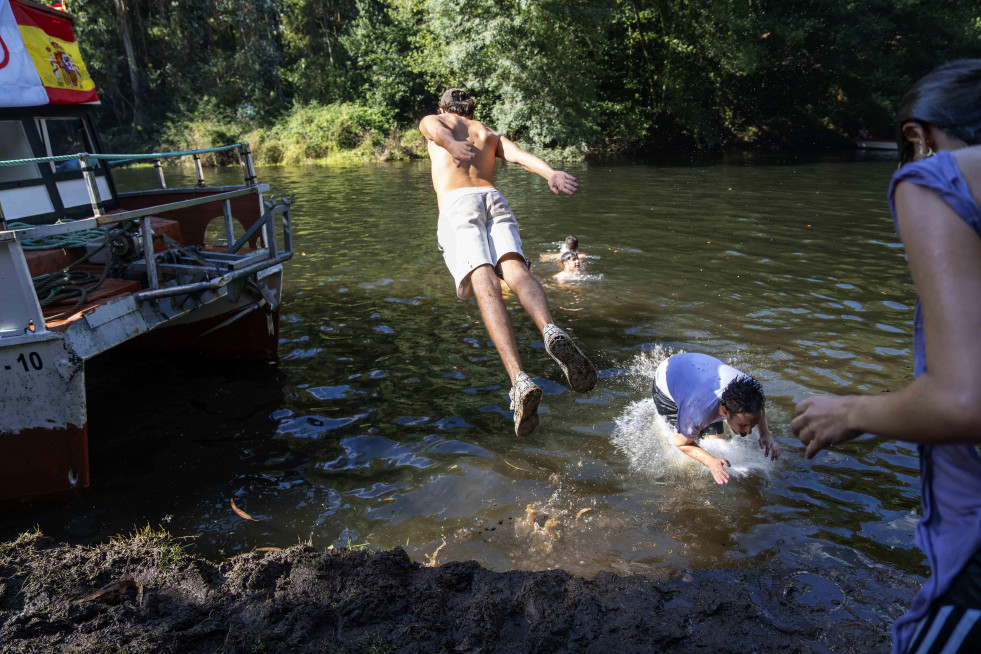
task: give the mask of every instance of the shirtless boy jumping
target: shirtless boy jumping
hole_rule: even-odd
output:
[[[515,433],[519,436],[530,435],[540,422],[537,411],[543,392],[522,369],[512,322],[502,298],[499,277],[504,279],[543,335],[547,352],[560,365],[574,391],[583,392],[591,390],[597,381],[595,368],[567,334],[554,324],[543,289],[529,271],[521,246],[517,223],[505,197],[493,186],[495,158],[516,163],[547,180],[553,193],[574,194],[577,188],[576,178],[564,172],[553,170],[548,164],[473,118],[476,102],[465,89],[448,89],[438,104],[438,114],[425,116],[420,123],[420,130],[427,139],[439,209],[437,239],[446,264],[455,279],[458,296],[462,299],[475,297],[487,330],[513,383],[509,395],[514,416]]]

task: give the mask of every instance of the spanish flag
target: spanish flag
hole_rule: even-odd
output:
[[[85,68],[73,31],[72,17],[68,14],[29,0],[0,0],[0,106],[33,106],[41,104],[69,104],[98,102],[94,84]]]

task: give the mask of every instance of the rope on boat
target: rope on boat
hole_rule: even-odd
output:
[[[108,247],[109,239],[107,233],[105,240],[99,248],[88,253],[60,271],[41,275],[32,278],[36,294],[42,308],[64,302],[77,294],[78,299],[71,308],[54,316],[47,317],[48,320],[57,319],[70,314],[80,307],[86,300],[89,293],[99,288],[105,281],[116,262],[116,257]],[[106,252],[106,261],[101,274],[97,279],[91,272],[71,270],[103,250]]]
[[[4,161],[0,161],[0,167],[15,166],[38,163],[51,162],[58,163],[71,160],[76,160],[82,157],[87,157],[91,159],[111,161],[118,160],[152,160],[182,156],[226,151],[248,146],[247,141],[226,146],[161,153],[135,154],[111,154],[81,153]]]
[[[108,248],[110,228],[94,228],[73,233],[54,235],[22,241],[20,246],[25,250],[42,250],[85,247],[93,239],[104,238],[100,247],[86,254],[60,271],[39,275],[32,278],[36,294],[42,308],[63,302],[77,295],[78,301],[67,311],[47,319],[55,319],[73,312],[84,303],[89,293],[100,287],[108,276],[115,262],[115,257]],[[106,262],[101,275],[97,278],[91,272],[71,270],[76,266],[87,261],[102,250],[106,250]],[[10,230],[22,230],[37,227],[30,224],[14,222],[7,225]],[[60,222],[74,222],[69,219],[65,219]]]
[[[39,250],[84,247],[88,242],[107,235],[107,228],[94,228],[73,233],[48,236],[20,241],[23,250]],[[17,231],[37,227],[37,225],[17,222],[7,223],[8,230]],[[62,219],[58,224],[75,222],[69,219]]]

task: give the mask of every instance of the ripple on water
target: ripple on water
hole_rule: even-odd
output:
[[[433,427],[441,430],[460,429],[472,429],[474,426],[466,421],[464,418],[457,416],[442,418],[433,423]]]
[[[351,390],[351,386],[347,385],[340,385],[338,386],[325,386],[306,389],[308,393],[321,400],[336,399],[342,399],[346,397]],[[361,391],[355,391],[360,393]]]
[[[359,435],[341,439],[340,444],[345,452],[333,460],[320,463],[319,467],[325,471],[336,471],[366,468],[379,465],[388,466],[409,466],[417,468],[427,468],[435,465],[431,459],[416,454],[415,450],[419,445],[405,445],[380,436]]]
[[[400,416],[392,421],[392,423],[410,426],[414,426],[424,424],[429,421],[430,417],[426,416],[410,417],[412,416]]]
[[[353,416],[341,418],[332,418],[316,415],[303,416],[288,420],[282,420],[275,430],[277,434],[309,439],[318,438],[326,432],[344,427],[367,417],[370,412],[357,414]]]

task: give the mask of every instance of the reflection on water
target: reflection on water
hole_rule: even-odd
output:
[[[602,571],[660,573],[683,568],[747,564],[774,559],[815,572],[825,565],[885,566],[923,575],[922,557],[911,542],[918,497],[916,451],[908,445],[859,439],[806,462],[788,427],[795,402],[815,392],[888,392],[910,380],[913,291],[884,201],[892,163],[816,163],[764,166],[714,165],[702,167],[577,166],[581,192],[572,198],[552,196],[543,181],[514,167],[499,170],[499,182],[521,223],[524,248],[546,288],[557,322],[577,338],[601,371],[597,388],[584,396],[568,391],[532,324],[510,296],[524,366],[544,390],[541,427],[528,439],[515,439],[508,409],[508,380],[473,303],[458,300],[435,243],[436,206],[425,162],[338,167],[271,168],[259,172],[275,191],[296,191],[296,257],[287,266],[280,363],[276,366],[111,355],[90,364],[93,494],[72,504],[3,516],[3,537],[38,524],[51,535],[74,541],[94,540],[148,522],[194,538],[200,552],[212,555],[297,543],[402,546],[417,560],[475,559],[493,569],[562,567],[586,576]],[[680,350],[710,353],[761,379],[769,400],[768,419],[783,454],[776,463],[764,459],[754,437],[709,443],[734,464],[731,483],[718,487],[706,469],[673,448],[649,398],[657,358]],[[538,262],[541,253],[555,252],[568,233],[580,237],[589,283],[556,284],[557,262]],[[230,511],[230,499],[258,520],[247,523]],[[801,588],[824,583],[801,572]],[[153,172],[131,171],[122,186]],[[236,181],[236,172],[221,172],[216,181]]]

